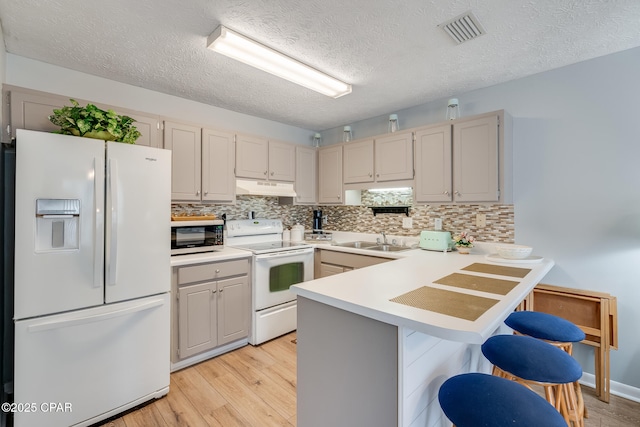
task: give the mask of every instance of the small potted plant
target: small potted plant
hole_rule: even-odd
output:
[[[60,130],[55,132],[56,133],[86,137],[97,139],[134,144],[140,133],[134,125],[134,119],[124,115],[120,115],[111,110],[106,111],[99,108],[92,104],[88,104],[84,107],[79,106],[79,103],[73,99],[69,99],[74,106],[65,106],[60,109],[53,109],[53,115],[49,116],[49,120],[55,125],[60,126]]]
[[[453,237],[454,244],[458,252],[462,254],[469,254],[475,240],[475,238],[466,232],[461,232],[460,234]]]

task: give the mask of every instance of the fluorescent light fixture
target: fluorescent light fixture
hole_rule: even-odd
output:
[[[229,57],[287,80],[331,97],[336,98],[351,93],[352,89],[350,85],[338,80],[272,49],[252,40],[221,25],[208,37],[207,44],[208,48]]]

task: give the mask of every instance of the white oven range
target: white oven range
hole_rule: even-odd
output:
[[[228,220],[226,224],[227,232],[226,246],[247,250],[253,252],[252,265],[252,319],[249,343],[257,345],[297,329],[297,307],[296,296],[288,288],[294,284],[313,279],[313,247],[303,242],[287,242],[282,240],[283,225],[280,219],[249,219],[247,220]]]

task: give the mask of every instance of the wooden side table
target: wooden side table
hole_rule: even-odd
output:
[[[538,284],[525,300],[521,304],[518,309],[543,312],[559,316],[574,323],[585,333],[586,337],[582,342],[595,348],[595,376],[596,394],[600,400],[608,403],[610,399],[610,349],[618,349],[617,316],[617,298],[606,293],[585,290],[561,287],[545,284]]]

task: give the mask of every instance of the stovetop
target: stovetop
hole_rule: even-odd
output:
[[[225,242],[227,246],[251,251],[255,254],[262,254],[274,252],[279,252],[310,247],[310,245],[303,242],[298,242],[282,241],[283,228],[282,221],[277,219],[253,219],[251,220],[239,220],[227,221],[227,236]]]
[[[234,248],[249,250],[255,253],[261,253],[291,249],[305,247],[309,247],[310,245],[303,242],[275,241],[270,242],[264,242],[260,243],[248,244],[235,245]]]

